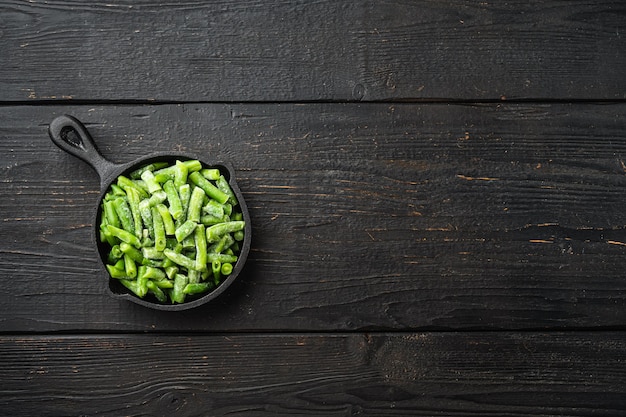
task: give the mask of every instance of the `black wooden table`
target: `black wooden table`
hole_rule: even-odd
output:
[[[10,416],[401,415],[626,416],[626,4],[622,1],[314,1],[249,1],[204,2],[0,0],[0,206],[2,234],[0,245],[0,414]],[[88,166],[55,147],[47,135],[48,124],[60,114],[72,114],[86,123],[104,156],[120,164],[154,151],[196,153],[232,163],[251,214],[253,235],[249,258],[241,277],[213,303],[183,312],[156,311],[108,297],[91,237],[100,179]]]

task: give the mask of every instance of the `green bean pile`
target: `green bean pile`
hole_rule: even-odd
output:
[[[132,172],[127,176],[119,176],[106,192],[101,204],[100,240],[107,247],[106,268],[111,278],[116,279],[138,297],[142,298],[151,293],[159,302],[183,303],[188,295],[203,294],[219,285],[224,276],[230,275],[240,252],[240,244],[243,240],[245,223],[236,198],[227,180],[218,168],[205,168],[199,160],[177,160],[174,164],[159,162],[148,164]]]

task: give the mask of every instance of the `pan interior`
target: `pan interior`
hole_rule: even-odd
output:
[[[229,165],[221,163],[209,163],[197,157],[186,155],[163,155],[159,154],[146,157],[121,167],[119,171],[104,185],[98,203],[94,225],[94,238],[100,260],[100,264],[108,281],[109,289],[113,296],[121,297],[149,307],[165,310],[180,310],[207,302],[221,293],[237,276],[241,270],[246,260],[250,242],[249,216],[241,193],[234,179],[232,169]],[[207,293],[187,296],[184,303],[178,304],[161,303],[152,294],[148,294],[143,298],[139,298],[129,290],[117,279],[111,278],[105,268],[110,247],[107,243],[100,242],[99,229],[102,217],[102,200],[120,175],[127,176],[134,171],[149,164],[157,162],[165,162],[170,165],[175,164],[177,160],[181,161],[192,160],[199,160],[205,168],[217,168],[229,183],[239,203],[238,210],[242,212],[246,225],[245,236],[238,259],[233,268],[232,273],[228,276],[215,288]]]

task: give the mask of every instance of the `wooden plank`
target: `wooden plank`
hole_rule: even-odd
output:
[[[0,108],[0,208],[3,238],[0,242],[0,283],[7,291],[0,292],[0,326],[3,331],[96,330],[316,330],[468,328],[529,329],[626,325],[626,233],[624,227],[626,131],[626,105],[558,104],[430,105],[398,104],[317,104],[269,105],[191,104],[160,106],[21,106]],[[253,220],[253,238],[249,262],[240,281],[212,305],[183,314],[158,313],[107,297],[91,242],[91,226],[99,190],[97,175],[85,164],[55,148],[46,135],[47,124],[60,113],[72,113],[86,122],[106,158],[123,163],[155,150],[180,150],[232,161]]]
[[[46,336],[4,336],[0,338],[0,404],[5,415],[20,416],[100,415],[104,416],[135,415],[189,416],[193,415],[282,416],[304,415],[335,416],[357,415],[370,416],[422,415],[437,416],[511,415],[622,416],[626,414],[626,373],[623,365],[626,340],[623,333],[471,333],[292,335],[218,335],[188,337],[176,335]]]
[[[622,69],[626,66],[625,3],[618,0],[590,1],[548,1],[468,2],[455,0],[419,1],[336,2],[332,0],[196,2],[108,1],[79,1],[69,2],[4,0],[0,4],[0,49],[3,53],[0,68],[0,96],[2,101],[99,100],[254,101],[344,100],[545,98],[550,99],[626,99],[626,84]]]

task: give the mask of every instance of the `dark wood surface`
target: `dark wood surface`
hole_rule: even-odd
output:
[[[626,67],[624,1],[536,1],[518,0],[505,2],[444,0],[355,2],[290,0],[209,2],[99,1],[4,1],[0,2],[0,20],[2,24],[0,82],[4,101],[120,100],[233,101],[302,100],[491,99],[509,98],[626,99],[626,85],[621,68]]]
[[[0,400],[4,415],[118,415],[183,416],[209,415],[262,416],[324,415],[337,416],[451,415],[458,416],[492,415],[588,415],[623,416],[626,405],[623,376],[625,342],[622,333],[591,332],[559,333],[489,333],[468,333],[357,334],[141,335],[61,336],[6,336],[0,341],[4,394]]]
[[[232,415],[569,415],[626,415],[626,92],[626,3],[617,1],[467,2],[449,1],[319,2],[118,2],[0,1],[0,207],[2,233],[0,257],[0,414],[14,416],[120,415],[179,416]],[[108,297],[91,238],[100,184],[92,168],[56,148],[47,136],[48,123],[66,112],[84,121],[105,157],[121,164],[153,151],[183,151],[232,162],[251,215],[253,235],[249,261],[238,281],[213,303],[184,313],[159,312]]]

